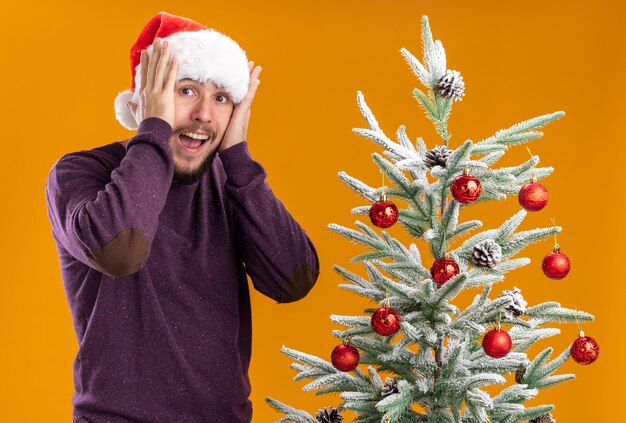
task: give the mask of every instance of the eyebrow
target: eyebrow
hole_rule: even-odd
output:
[[[231,95],[230,94],[224,87],[216,85],[216,90],[217,88],[218,93],[226,96],[230,99],[231,99]],[[177,84],[183,82],[191,82],[199,85],[203,85],[205,84],[199,82],[199,81],[189,78],[183,78],[178,81]]]

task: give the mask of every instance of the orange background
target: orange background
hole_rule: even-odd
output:
[[[322,406],[339,404],[338,398],[301,392],[302,382],[292,382],[291,360],[279,353],[282,345],[327,358],[337,341],[331,334],[330,314],[359,314],[372,303],[336,287],[342,281],[330,268],[335,263],[361,273],[363,268],[348,261],[363,250],[326,229],[331,222],[353,227],[351,208],[364,203],[335,177],[340,169],[374,186],[381,179],[369,155],[381,149],[351,133],[351,128],[365,126],[354,101],[356,90],[361,90],[384,130],[392,137],[400,124],[405,124],[412,140],[421,135],[431,147],[440,141],[412,98],[411,89],[419,85],[398,52],[402,46],[420,56],[419,27],[421,14],[429,15],[435,38],[441,39],[448,54],[448,67],[461,71],[466,83],[466,99],[455,104],[450,124],[452,148],[468,138],[478,141],[519,121],[556,110],[566,110],[568,116],[545,128],[546,137],[529,146],[557,171],[544,182],[550,192],[550,205],[542,212],[529,215],[521,229],[548,226],[553,216],[564,229],[558,240],[573,262],[571,275],[559,282],[546,279],[540,271],[541,258],[551,249],[551,239],[523,251],[534,263],[513,273],[493,293],[519,286],[530,305],[549,300],[593,313],[597,321],[584,325],[585,332],[598,340],[602,349],[598,362],[584,368],[569,360],[560,373],[575,372],[578,379],[545,391],[532,404],[555,403],[559,422],[608,421],[622,405],[617,389],[622,384],[624,336],[619,323],[623,318],[624,194],[620,181],[623,177],[626,55],[625,6],[618,0],[574,1],[316,1],[307,6],[288,1],[136,2],[111,0],[99,3],[59,1],[51,5],[26,1],[4,2],[0,21],[2,74],[1,83],[4,163],[2,170],[0,313],[2,347],[0,351],[0,420],[8,422],[66,422],[71,420],[72,363],[77,347],[45,208],[44,183],[52,165],[63,153],[91,148],[132,136],[114,120],[113,100],[117,92],[129,87],[128,50],[143,24],[160,9],[192,18],[232,36],[264,70],[251,121],[249,143],[253,156],[265,166],[273,189],[315,241],[323,268],[317,286],[303,301],[283,306],[253,292],[254,340],[251,370],[254,422],[271,422],[281,417],[263,402],[266,395],[313,413]],[[480,217],[488,228],[501,223],[519,208],[514,197],[504,202],[479,205],[461,214],[462,220]],[[556,356],[577,337],[576,325],[559,325],[563,334],[543,341],[532,353],[552,345]],[[498,165],[515,164],[529,157],[524,148],[517,147]],[[389,233],[408,242],[400,227],[392,227]],[[458,304],[466,303],[476,292],[470,292]]]

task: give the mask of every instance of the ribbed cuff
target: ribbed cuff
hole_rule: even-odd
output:
[[[264,168],[257,162],[252,159],[248,149],[247,142],[244,141],[226,149],[218,154],[221,160],[228,179],[228,184],[237,188],[245,187],[257,178],[264,180],[266,176]]]

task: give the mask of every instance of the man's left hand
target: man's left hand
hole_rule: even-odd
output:
[[[260,66],[254,66],[254,61],[248,62],[250,74],[250,80],[248,90],[246,95],[242,101],[234,107],[232,115],[222,141],[218,149],[218,153],[226,149],[242,142],[246,140],[248,124],[250,119],[250,114],[251,106],[260,82],[258,77],[262,69]]]

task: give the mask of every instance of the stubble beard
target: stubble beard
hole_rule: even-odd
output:
[[[191,171],[186,169],[182,169],[175,165],[174,168],[174,173],[172,182],[175,184],[188,185],[192,184],[198,181],[211,167],[214,158],[216,154],[216,151],[213,151],[205,158],[197,168]]]

